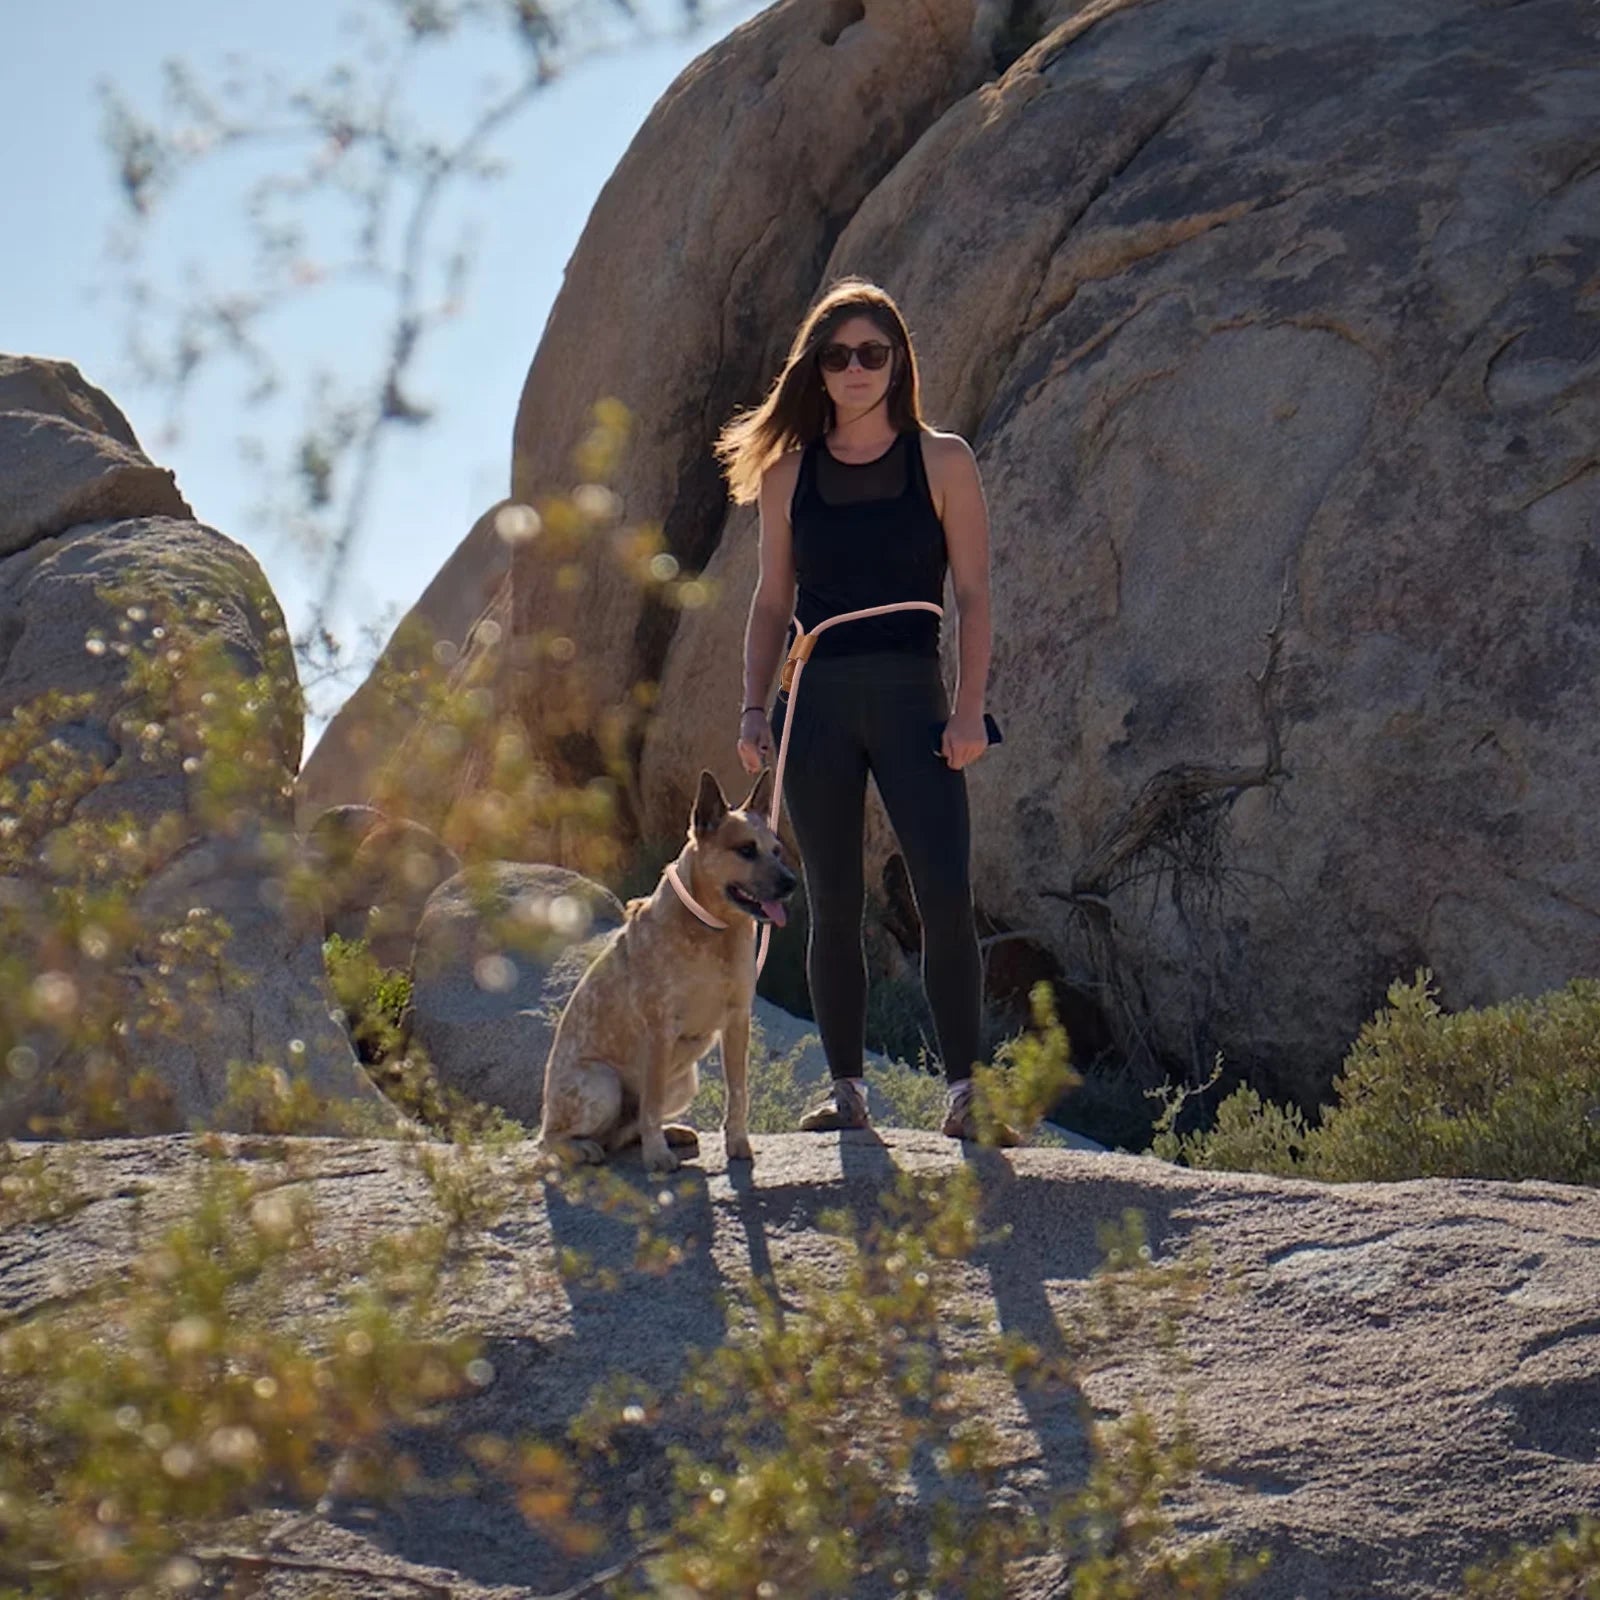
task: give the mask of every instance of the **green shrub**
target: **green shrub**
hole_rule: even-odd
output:
[[[380,969],[365,940],[351,940],[334,933],[323,944],[324,963],[332,993],[342,1011],[361,1060],[370,1066],[387,1060],[398,1054],[403,1014],[411,996],[411,978],[403,969]]]
[[[1285,1176],[1307,1176],[1304,1163],[1307,1133],[1304,1117],[1297,1107],[1284,1107],[1262,1098],[1252,1087],[1242,1086],[1220,1102],[1211,1128],[1180,1135],[1174,1129],[1176,1117],[1186,1099],[1215,1085],[1220,1069],[1198,1090],[1178,1089],[1155,1092],[1165,1108],[1156,1122],[1150,1151],[1160,1158],[1215,1170],[1253,1171]]]
[[[1468,1600],[1600,1600],[1600,1520],[1588,1516],[1538,1548],[1521,1545],[1500,1562],[1469,1567],[1466,1576]]]
[[[1044,1144],[1065,1142],[1039,1119],[1078,1078],[1066,1064],[1069,1048],[1064,1030],[1056,1020],[1050,987],[1041,981],[1032,993],[1037,1032],[1001,1042],[993,1065],[981,1066],[975,1075],[980,1126],[998,1116]],[[752,1018],[749,1057],[749,1125],[751,1133],[793,1133],[805,1108],[822,1090],[821,1082],[801,1080],[797,1068],[808,1046],[816,1044],[816,1035],[807,1035],[783,1057],[769,1053],[759,1021]],[[869,1062],[865,1070],[873,1122],[884,1127],[937,1129],[943,1121],[947,1089],[942,1076],[899,1060],[884,1064]],[[688,1116],[694,1126],[703,1131],[720,1130],[725,1106],[725,1084],[719,1071],[708,1071]]]
[[[390,1429],[480,1381],[476,1339],[443,1337],[435,1295],[447,1230],[435,1228],[368,1241],[354,1259],[319,1242],[303,1186],[264,1182],[233,1166],[219,1143],[176,1219],[142,1241],[129,1270],[0,1328],[0,1594],[31,1597],[115,1594],[158,1582],[166,1593],[191,1588],[201,1579],[198,1538],[221,1522],[283,1498],[312,1505],[327,1489],[336,1468],[348,1490],[392,1483],[397,1464],[386,1444]],[[300,1317],[284,1310],[308,1293],[322,1309]]]
[[[1069,1065],[1070,1044],[1056,1014],[1053,991],[1043,979],[1029,992],[1034,1030],[1002,1043],[992,1064],[979,1064],[974,1073],[974,1108],[980,1139],[992,1141],[1000,1124],[1005,1124],[1026,1137],[1033,1136],[1047,1111],[1082,1079]]]
[[[411,975],[400,969],[380,969],[365,940],[350,940],[334,934],[323,943],[323,954],[330,987],[344,1017],[359,1057],[372,1080],[401,1110],[429,1129],[452,1139],[469,1136],[501,1141],[513,1136],[529,1136],[522,1126],[497,1107],[486,1106],[440,1082],[432,1063],[416,1040],[404,1041],[403,1018],[412,996]]]
[[[1199,1167],[1257,1170],[1331,1181],[1391,1181],[1422,1177],[1465,1177],[1591,1184],[1600,1183],[1600,982],[1580,979],[1546,995],[1451,1014],[1437,1005],[1430,972],[1420,970],[1414,982],[1391,985],[1387,1006],[1362,1028],[1334,1085],[1337,1099],[1317,1127],[1307,1127],[1301,1113],[1266,1102],[1245,1087],[1221,1102],[1213,1129],[1179,1136],[1172,1125],[1184,1093],[1170,1097],[1152,1146],[1153,1154]]]

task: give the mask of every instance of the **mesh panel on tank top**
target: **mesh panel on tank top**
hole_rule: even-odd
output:
[[[823,444],[818,449],[815,460],[815,483],[821,499],[829,505],[844,505],[880,500],[897,500],[906,490],[906,435],[900,435],[884,452],[870,461],[858,463],[839,461]]]
[[[921,430],[907,430],[876,459],[858,463],[837,460],[820,437],[805,447],[791,513],[797,584],[796,616],[809,632],[825,617],[906,599],[942,603],[947,564],[943,530],[927,484]],[[941,618],[933,612],[915,611],[854,620],[825,630],[815,644],[812,659],[879,650],[938,656]],[[795,638],[791,624],[785,649]]]

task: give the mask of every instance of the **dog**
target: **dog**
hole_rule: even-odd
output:
[[[755,947],[759,923],[786,924],[785,902],[799,882],[781,842],[767,824],[773,772],[763,766],[743,804],[731,809],[716,776],[703,769],[684,847],[674,863],[680,883],[723,928],[708,926],[684,903],[665,869],[652,895],[628,901],[624,922],[584,973],[562,1009],[545,1067],[540,1146],[566,1159],[596,1163],[638,1141],[651,1173],[671,1172],[699,1148],[695,1129],[669,1121],[686,1111],[699,1087],[698,1063],[719,1035],[726,1083],[724,1130],[729,1161],[753,1160],[748,1131],[748,1045],[755,986]]]

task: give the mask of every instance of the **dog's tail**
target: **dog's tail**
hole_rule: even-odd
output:
[[[565,1040],[563,1027],[558,1023],[545,1063],[541,1096],[541,1113],[538,1141],[542,1144],[547,1143],[553,1134],[559,1134],[560,1130],[553,1126],[552,1107],[552,1086],[562,1083],[563,1067],[569,1065],[570,1051]]]

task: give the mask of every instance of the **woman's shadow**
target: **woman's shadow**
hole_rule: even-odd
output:
[[[1093,1462],[1090,1428],[1096,1412],[1082,1388],[1080,1373],[1091,1353],[1092,1333],[1065,1334],[1048,1286],[1076,1284],[1085,1290],[1105,1262],[1100,1226],[1126,1225],[1130,1213],[1137,1213],[1151,1243],[1165,1239],[1173,1225],[1172,1198],[1149,1187],[1096,1174],[1079,1179],[1067,1173],[1045,1175],[1019,1174],[1001,1150],[967,1143],[963,1154],[981,1184],[984,1239],[972,1259],[986,1270],[1000,1332],[1033,1348],[1043,1359],[1032,1377],[1026,1365],[1015,1389],[1038,1444],[1040,1469],[1052,1494],[1072,1493],[1086,1484]]]

